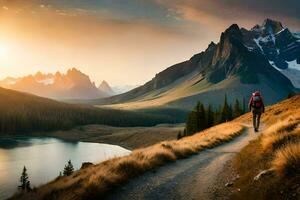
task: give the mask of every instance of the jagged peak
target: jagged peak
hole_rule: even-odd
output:
[[[210,44],[209,44],[207,49],[210,50],[214,49],[217,45],[217,44],[212,41],[211,42]]]
[[[257,30],[261,29],[261,26],[257,24],[252,28],[250,29],[253,30]]]
[[[221,35],[221,37],[220,42],[223,43],[226,37],[227,38],[240,38],[242,37],[242,33],[240,28],[237,24],[233,24],[225,30]]]
[[[39,76],[44,74],[40,71],[39,71],[37,72],[36,72],[35,76]]]
[[[54,76],[59,77],[63,75],[58,71],[57,71]]]
[[[268,31],[274,33],[276,33],[280,31],[284,28],[281,22],[268,18],[266,19],[265,19],[262,25],[262,27],[263,27]]]
[[[104,80],[103,80],[99,86],[98,89],[99,89],[104,92],[111,93],[113,93],[113,91],[109,84]]]
[[[237,24],[233,24],[225,30],[225,33],[240,32],[240,28]]]
[[[237,38],[238,40],[242,38],[242,34],[241,30],[237,24],[233,24],[229,27],[221,34],[220,43],[222,45],[225,43],[223,42],[230,41],[230,44],[233,40],[232,41],[233,37],[235,41]]]
[[[103,80],[100,85],[101,86],[102,85],[109,86],[108,82],[104,80]]]
[[[81,71],[74,67],[70,69],[66,72],[69,73],[83,73]]]

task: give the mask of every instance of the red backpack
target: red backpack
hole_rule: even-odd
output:
[[[255,92],[255,94],[254,92],[252,97],[253,99],[252,104],[253,108],[258,108],[258,109],[262,107],[263,103],[262,102],[262,98],[259,92]]]

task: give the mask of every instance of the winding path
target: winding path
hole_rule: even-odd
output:
[[[106,197],[107,200],[168,200],[176,200],[213,199],[212,190],[217,183],[217,177],[222,171],[226,162],[232,159],[236,153],[238,153],[243,147],[247,145],[249,141],[255,139],[258,135],[250,127],[246,126],[245,132],[232,141],[211,149],[203,151],[196,155],[183,160],[179,160],[171,164],[162,167],[152,172],[147,173],[130,181],[122,187],[116,189],[113,193]]]

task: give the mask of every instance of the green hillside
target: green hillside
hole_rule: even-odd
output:
[[[176,119],[166,115],[156,114],[147,114],[140,112],[123,111],[119,110],[105,109],[96,108],[92,106],[78,105],[74,105],[63,103],[48,99],[28,94],[2,88],[0,88],[0,133],[11,134],[35,131],[47,131],[63,129],[69,129],[75,126],[90,124],[101,124],[115,126],[150,126],[162,123],[173,123],[178,121]]]

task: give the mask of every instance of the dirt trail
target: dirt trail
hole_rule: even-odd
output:
[[[159,199],[170,200],[174,199],[178,200],[182,199],[186,200],[193,199],[214,199],[213,193],[213,189],[217,184],[217,176],[221,173],[226,162],[232,159],[236,153],[238,153],[243,147],[247,145],[249,141],[254,139],[259,135],[252,130],[247,124],[243,134],[236,138],[232,141],[219,146],[212,149],[203,151],[196,155],[183,160],[179,160],[169,165],[164,166],[153,172],[149,172],[137,178],[133,179],[121,188],[119,188],[112,192],[106,199],[111,200],[140,200],[144,199],[151,200],[155,200]]]

